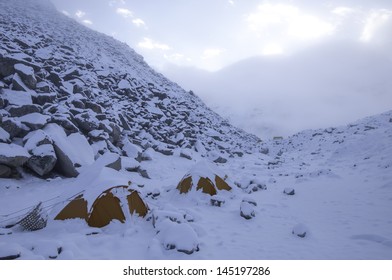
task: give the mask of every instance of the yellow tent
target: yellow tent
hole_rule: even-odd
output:
[[[103,227],[109,224],[113,219],[118,220],[123,223],[126,219],[127,212],[132,215],[135,213],[142,217],[146,216],[148,210],[148,206],[141,198],[138,192],[132,189],[128,189],[128,186],[115,186],[104,191],[94,200],[89,210],[88,209],[88,200],[83,195],[83,194],[76,197],[65,206],[58,214],[55,218],[55,220],[62,220],[76,218],[85,219],[89,226],[96,227]]]
[[[204,193],[212,195],[216,195],[218,191],[225,190],[229,191],[232,189],[227,183],[227,182],[209,168],[207,164],[203,162],[196,165],[191,171],[186,174],[178,184],[177,189],[182,193],[188,193],[196,185],[196,190],[200,190]]]

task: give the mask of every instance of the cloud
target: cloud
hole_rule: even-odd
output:
[[[82,22],[87,25],[91,25],[94,23],[90,20],[86,19],[82,21]]]
[[[70,13],[65,10],[62,10],[62,13],[67,16],[70,16]]]
[[[132,20],[133,24],[137,26],[138,27],[145,26],[145,22],[141,19],[139,18],[134,19]]]
[[[164,51],[172,49],[166,44],[160,43],[153,40],[149,38],[146,37],[142,39],[144,40],[138,43],[138,47],[145,49],[153,50],[154,49],[162,50]]]
[[[366,19],[364,27],[361,35],[360,40],[364,42],[368,42],[372,40],[373,39],[375,34],[386,25],[391,22],[392,12],[391,10],[381,9],[377,10],[372,10]]]
[[[205,49],[201,57],[203,60],[210,59],[218,56],[221,55],[224,50],[219,48],[211,48],[209,49]]]
[[[111,0],[110,2],[109,0],[109,4],[108,2],[109,6],[110,6],[112,7],[116,5],[124,5],[126,4],[125,0]]]
[[[249,14],[246,18],[249,28],[261,36],[269,35],[270,31],[278,32],[278,35],[284,37],[289,36],[293,38],[306,40],[309,39],[314,39],[333,34],[335,28],[333,24],[314,15],[305,12],[296,6],[285,4],[272,4],[266,3],[258,6],[256,11]]]
[[[231,6],[235,6],[235,2],[233,0],[229,0],[228,2]]]
[[[116,13],[124,17],[125,18],[133,17],[133,15],[132,11],[128,10],[130,9],[122,8],[117,8],[116,11]]]
[[[75,14],[76,17],[79,18],[83,18],[86,14],[86,13],[80,10],[77,10]]]
[[[274,43],[269,43],[265,45],[262,50],[262,55],[276,55],[283,54],[284,52],[283,47],[281,45]]]
[[[348,15],[354,12],[354,9],[352,8],[341,6],[337,7],[332,10],[332,13],[340,16],[344,16],[343,17]]]

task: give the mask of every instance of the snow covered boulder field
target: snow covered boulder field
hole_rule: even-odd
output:
[[[358,259],[392,259],[392,111],[359,120],[346,126],[304,131],[278,141],[264,141],[233,126],[210,109],[194,93],[186,91],[148,66],[141,56],[126,45],[81,25],[59,12],[46,0],[0,0],[0,259]]]

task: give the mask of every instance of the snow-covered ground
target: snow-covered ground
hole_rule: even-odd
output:
[[[46,228],[32,233],[15,229],[0,229],[0,253],[9,255],[20,254],[20,259],[44,259],[56,257],[60,259],[392,259],[392,145],[392,111],[381,115],[367,118],[347,126],[322,130],[304,131],[286,139],[271,141],[269,154],[247,154],[242,157],[232,158],[225,164],[215,164],[215,168],[225,175],[227,181],[234,189],[218,193],[219,200],[224,201],[220,207],[212,206],[209,195],[195,191],[181,195],[176,187],[181,178],[199,162],[205,160],[195,153],[191,161],[177,155],[167,156],[151,151],[152,160],[142,162],[151,179],[142,178],[139,174],[125,171],[111,171],[111,177],[96,168],[85,168],[77,178],[44,180],[28,176],[21,180],[0,179],[0,215],[5,215],[36,204],[42,200],[49,211],[49,220]],[[80,219],[57,221],[52,219],[61,209],[61,205],[53,205],[84,189],[100,185],[120,184],[122,179],[125,184],[128,179],[150,206],[150,213],[145,219],[134,216],[123,224],[118,221],[100,229],[90,227]],[[240,207],[244,200],[253,202],[254,217],[246,219],[240,215]],[[295,195],[288,195],[283,192],[287,188],[295,189]],[[150,219],[152,215],[158,218],[159,223]],[[10,217],[0,216],[2,221]],[[193,251],[192,255],[182,251]]]

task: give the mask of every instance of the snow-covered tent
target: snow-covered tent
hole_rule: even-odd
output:
[[[207,163],[203,161],[197,164],[182,178],[177,187],[180,193],[188,193],[195,185],[196,190],[200,190],[204,193],[212,195],[216,195],[218,191],[225,190],[229,191],[232,189],[227,182],[214,172],[212,167]]]
[[[137,191],[129,188],[128,186],[115,186],[104,191],[96,197],[93,201],[83,194],[77,196],[72,200],[59,212],[55,218],[55,220],[62,220],[76,218],[85,219],[89,226],[94,227],[103,227],[109,224],[113,220],[118,220],[123,223],[130,215],[137,214],[143,218],[148,212],[148,206],[142,199]]]

